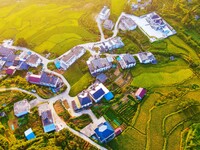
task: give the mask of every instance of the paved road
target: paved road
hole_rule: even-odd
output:
[[[119,31],[119,29],[118,28],[121,17],[124,16],[125,13],[123,11],[120,16],[118,18],[117,23],[116,21],[115,26],[113,32],[113,36],[111,37],[116,37]]]
[[[105,38],[102,28],[102,22],[97,15],[96,19],[96,23],[97,21],[98,28],[100,32],[101,37],[101,41],[104,41],[105,39]]]

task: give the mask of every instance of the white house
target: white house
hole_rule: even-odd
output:
[[[97,58],[91,57],[87,62],[87,64],[91,74],[94,75],[96,75],[96,73],[102,72],[111,68],[112,67],[112,63],[107,60],[109,59],[105,58]]]
[[[90,97],[97,103],[98,102],[110,91],[101,83],[94,83],[94,84],[90,86],[88,90],[89,92]]]
[[[104,21],[103,25],[105,29],[112,30],[114,26],[114,23],[112,22],[113,21],[108,19]]]
[[[38,55],[34,54],[32,54],[32,56],[31,54],[29,58],[28,56],[28,59],[26,61],[27,64],[32,67],[37,67],[41,64],[42,60],[40,59]]]
[[[60,66],[65,70],[66,70],[78,59],[85,54],[86,50],[82,47],[76,46],[78,47],[75,47],[68,52],[70,53],[68,53],[61,58],[60,61]]]
[[[123,70],[124,69],[130,68],[136,65],[136,61],[132,55],[130,54],[123,54],[119,55],[119,57],[117,59],[120,64]]]
[[[137,24],[130,18],[123,16],[122,17],[120,20],[119,28],[124,31],[126,30],[130,30],[128,31],[133,30],[137,28]]]
[[[102,20],[105,20],[109,18],[110,14],[110,9],[106,6],[105,5],[99,14],[99,18]]]
[[[138,53],[137,57],[138,57],[140,63],[145,63],[143,64],[151,63],[155,64],[156,63],[156,59],[152,53],[150,52],[140,52],[142,53]]]

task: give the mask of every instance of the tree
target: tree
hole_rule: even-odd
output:
[[[19,46],[24,47],[28,47],[28,44],[24,38],[19,38],[17,41],[16,45]]]

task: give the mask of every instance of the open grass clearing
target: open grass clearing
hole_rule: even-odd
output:
[[[0,12],[1,16],[0,23],[0,31],[1,35],[0,40],[12,38],[13,39],[24,38],[35,51],[41,53],[45,50],[56,53],[59,55],[70,49],[75,45],[87,42],[91,42],[99,36],[89,31],[84,27],[79,24],[79,19],[89,11],[93,10],[94,5],[94,1],[89,0],[86,4],[84,1],[71,1],[73,0],[55,2],[47,0],[47,1],[37,1],[30,0],[20,1],[20,3],[16,1],[7,1],[3,0],[0,5],[1,9]],[[101,1],[95,1],[95,6],[99,8],[94,11],[95,13],[102,8],[99,5]],[[96,21],[90,18],[90,22],[94,23]],[[97,26],[92,27],[97,29]],[[65,42],[66,44],[62,43]]]
[[[92,84],[94,80],[92,76],[91,76],[89,72],[87,73],[83,76],[82,76],[80,80],[79,80],[72,86],[69,94],[71,95],[69,96],[75,96],[79,93],[85,89],[87,89],[89,85],[90,85]]]
[[[143,87],[148,87],[161,86],[175,84],[179,83],[187,79],[193,75],[193,72],[189,69],[184,69],[177,71],[173,73],[162,72],[158,73],[144,73],[140,75],[135,77],[132,82],[133,87],[134,86]]]
[[[114,15],[118,16],[122,13],[120,12],[123,12],[125,5],[127,2],[126,0],[111,0],[111,13],[116,14]]]

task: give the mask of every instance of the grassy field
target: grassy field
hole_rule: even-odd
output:
[[[138,150],[144,150],[145,148],[145,136],[133,128],[127,128],[122,134],[110,142],[109,145],[112,149],[119,150],[125,149],[129,150],[133,150],[137,149]]]
[[[41,53],[47,50],[47,51],[56,53],[59,55],[63,53],[71,48],[76,45],[87,42],[91,42],[97,39],[98,35],[94,34],[87,29],[79,23],[80,18],[92,10],[94,14],[90,14],[91,16],[96,14],[101,9],[100,5],[94,12],[94,4],[99,6],[99,1],[95,1],[95,3],[91,0],[86,3],[83,1],[74,1],[70,0],[68,1],[64,1],[58,0],[53,2],[49,0],[45,1],[33,0],[26,0],[18,2],[11,0],[2,0],[0,6],[0,31],[1,35],[0,40],[11,38],[16,40],[19,38],[24,38],[33,49],[37,52]],[[95,23],[91,18],[89,21]]]
[[[137,86],[147,87],[158,86],[162,86],[174,84],[179,83],[187,79],[193,75],[193,72],[189,69],[185,69],[170,73],[165,72],[153,73],[144,73],[139,76],[136,76],[133,80],[132,85]]]
[[[119,16],[121,13],[122,11],[123,13],[124,7],[127,2],[126,0],[111,0],[111,13],[112,13],[117,16]]]

